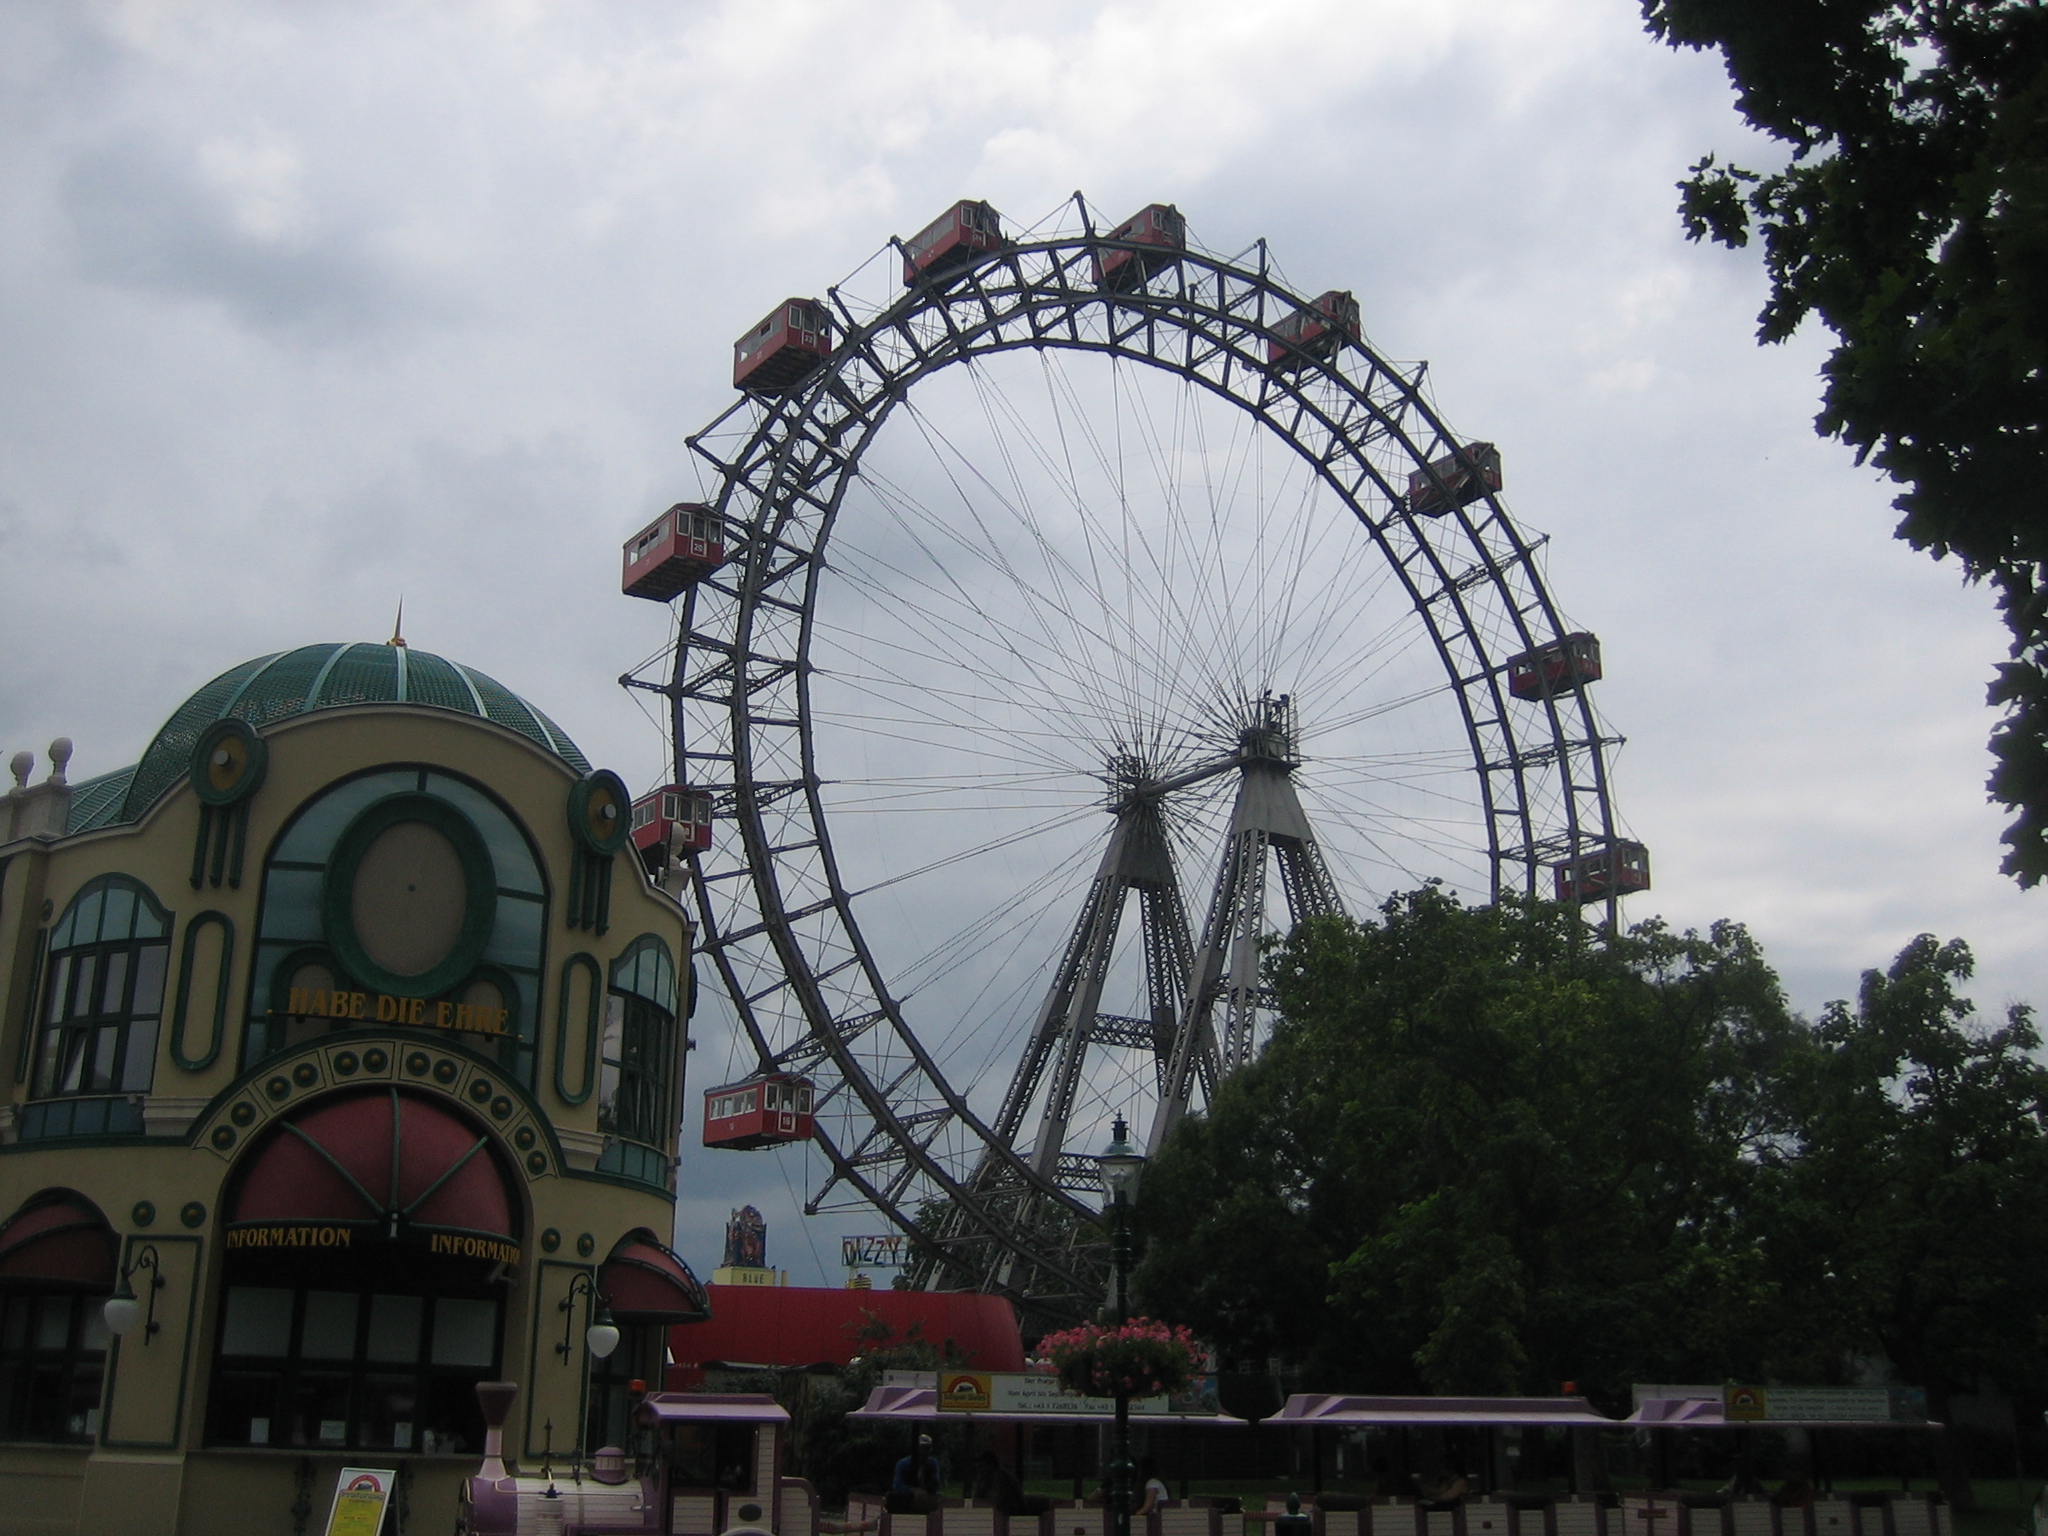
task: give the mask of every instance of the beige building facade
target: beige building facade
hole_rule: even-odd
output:
[[[0,1104],[0,1535],[318,1532],[342,1465],[395,1469],[405,1527],[445,1534],[483,1443],[476,1381],[520,1383],[506,1450],[528,1464],[620,1439],[632,1380],[660,1386],[666,1326],[704,1315],[704,1291],[670,1250],[690,982],[690,921],[635,855],[626,786],[590,764],[551,720],[480,672],[402,645],[313,645],[235,666],[177,707],[135,768],[70,785],[68,742],[54,743],[43,778],[20,753],[0,813],[0,1054],[11,1088]],[[593,1360],[585,1336],[604,1308],[622,1333],[609,1359]]]

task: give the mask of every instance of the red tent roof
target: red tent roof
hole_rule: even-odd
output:
[[[854,1336],[880,1320],[899,1343],[916,1330],[918,1339],[942,1348],[950,1341],[968,1366],[983,1371],[1015,1371],[1023,1368],[1024,1352],[1014,1309],[1005,1298],[971,1293],[711,1285],[711,1320],[671,1330],[671,1354],[680,1367],[718,1362],[787,1366],[846,1363],[873,1345]]]

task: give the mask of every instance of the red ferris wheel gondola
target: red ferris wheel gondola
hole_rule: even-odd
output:
[[[1334,357],[1347,339],[1356,342],[1362,337],[1360,305],[1352,293],[1333,289],[1318,296],[1309,307],[1297,310],[1272,324],[1272,338],[1268,343],[1268,365],[1282,371],[1294,371],[1312,360]]]
[[[1575,632],[1512,657],[1506,665],[1510,692],[1519,699],[1537,700],[1600,680],[1603,676],[1599,642],[1590,632]]]
[[[810,1078],[788,1073],[767,1073],[747,1080],[708,1090],[705,1095],[703,1143],[706,1147],[748,1150],[812,1139],[814,1086]]]
[[[678,503],[625,543],[623,550],[622,590],[627,594],[665,603],[720,567],[726,560],[723,526],[715,511],[703,504]]]
[[[1169,204],[1150,204],[1112,230],[1105,239],[1111,242],[1129,242],[1140,250],[1108,248],[1098,251],[1092,258],[1096,283],[1107,290],[1124,291],[1141,285],[1151,276],[1179,260],[1186,247],[1186,223],[1176,207]]]
[[[679,784],[668,784],[632,802],[631,837],[651,875],[657,875],[680,855],[703,852],[711,847],[713,798],[710,792]]]
[[[972,263],[981,255],[1003,249],[1005,243],[999,213],[987,202],[963,199],[902,245],[904,257],[903,280],[906,287]]]
[[[817,369],[833,352],[833,331],[828,311],[819,300],[795,297],[786,300],[734,344],[733,385],[755,396],[786,393]]]

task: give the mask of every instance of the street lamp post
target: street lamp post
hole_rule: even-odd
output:
[[[1096,1158],[1112,1221],[1112,1255],[1116,1324],[1121,1327],[1128,1322],[1128,1275],[1131,1262],[1128,1211],[1135,1199],[1146,1158],[1129,1144],[1126,1121],[1120,1116],[1115,1119],[1112,1144]],[[1110,1485],[1113,1536],[1130,1536],[1131,1468],[1129,1453],[1129,1392],[1119,1379],[1114,1395],[1115,1418]]]
[[[145,1315],[145,1308],[133,1289],[132,1276],[147,1269],[150,1275],[143,1343],[146,1347],[163,1326],[154,1317],[156,1293],[167,1286],[157,1248],[152,1244],[144,1244],[131,1264],[121,1270],[116,1291],[103,1306],[102,1313],[108,1330],[118,1337],[125,1337]]]
[[[613,1321],[606,1296],[598,1292],[590,1273],[578,1272],[572,1278],[566,1294],[558,1301],[558,1308],[564,1315],[564,1336],[554,1347],[566,1366],[571,1356],[575,1305],[580,1296],[594,1308],[592,1319],[585,1332],[585,1358],[582,1375],[584,1400],[579,1415],[576,1456],[580,1464],[588,1415],[588,1390],[593,1362],[606,1359],[614,1352],[620,1340],[620,1331]]]

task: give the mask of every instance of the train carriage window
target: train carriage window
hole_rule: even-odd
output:
[[[753,1492],[754,1430],[745,1424],[684,1424],[673,1426],[668,1443],[672,1487],[718,1488],[735,1493]]]

